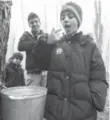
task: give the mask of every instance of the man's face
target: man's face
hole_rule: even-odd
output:
[[[41,31],[40,30],[40,22],[38,18],[34,18],[29,20],[29,25],[32,31],[37,32]]]
[[[66,11],[62,13],[61,16],[61,22],[64,29],[67,35],[71,35],[75,33],[77,31],[78,27],[78,22],[74,14],[70,11]]]

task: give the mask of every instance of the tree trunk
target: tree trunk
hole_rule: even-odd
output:
[[[4,74],[5,59],[5,58],[7,50],[7,45],[10,29],[10,25],[11,11],[12,1],[10,0],[0,0],[0,85],[1,85],[3,84],[5,75]]]
[[[102,49],[103,39],[103,26],[101,20],[102,15],[102,11],[100,10],[102,10],[101,5],[101,1],[97,0],[95,0],[94,4],[95,12],[95,20],[94,27],[95,37],[97,44],[98,47],[101,53],[102,53]]]

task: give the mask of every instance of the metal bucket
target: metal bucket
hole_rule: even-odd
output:
[[[14,87],[5,89],[1,91],[1,109],[2,113],[1,114],[2,120],[43,120],[44,109],[45,105],[46,95],[47,93],[47,89],[42,87],[28,86],[24,87]]]

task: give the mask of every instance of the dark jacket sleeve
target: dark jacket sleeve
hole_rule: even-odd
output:
[[[5,71],[5,86],[7,87],[11,87],[13,84],[14,79],[15,81],[15,76],[14,72],[10,67],[6,66]]]
[[[89,81],[91,95],[92,99],[92,101],[95,107],[98,111],[102,111],[104,109],[105,103],[107,92],[108,85],[106,79],[106,72],[103,60],[100,54],[98,49],[94,43],[94,48],[92,54],[91,66],[90,77],[90,83]]]
[[[48,70],[50,66],[51,58],[52,54],[55,44],[49,44],[44,40],[39,40],[37,44],[35,45],[32,53],[35,61],[37,61],[38,64],[39,62],[39,69],[46,70]]]
[[[23,51],[32,50],[33,46],[35,45],[36,41],[30,40],[32,39],[31,35],[27,32],[23,32],[25,33],[22,35],[18,44],[18,49],[19,51]]]

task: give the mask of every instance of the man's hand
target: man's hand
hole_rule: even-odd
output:
[[[43,34],[39,35],[37,39],[39,39],[37,41],[41,40],[46,41],[47,41],[48,35],[49,34]]]

